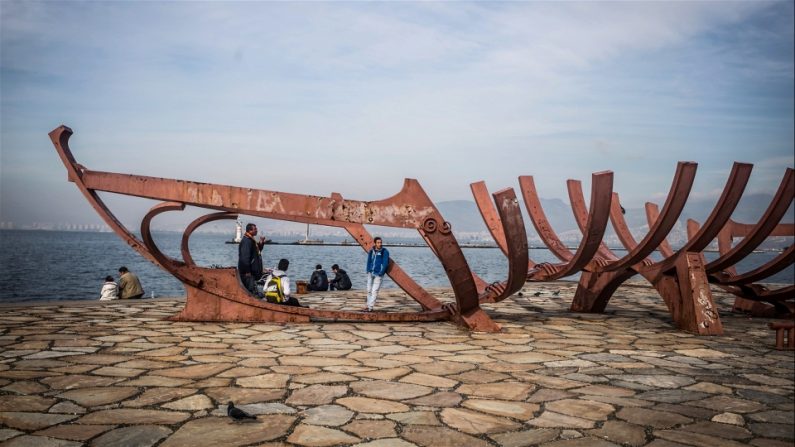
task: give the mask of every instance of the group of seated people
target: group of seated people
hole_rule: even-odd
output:
[[[312,274],[308,286],[309,291],[346,290],[351,289],[352,285],[351,281],[346,271],[342,269],[336,264],[332,265],[331,269],[335,276],[330,282],[325,271],[323,270],[322,265],[318,264]]]
[[[290,279],[286,272],[289,267],[289,260],[285,259],[280,259],[276,269],[266,271],[262,278],[259,282],[262,286],[262,298],[270,303],[301,307],[309,307],[303,305],[294,297],[292,297],[292,291]],[[341,269],[336,263],[332,267],[335,276],[330,282],[326,273],[318,263],[311,277],[308,289],[314,291],[339,290],[349,290],[352,286],[351,281],[345,270]]]

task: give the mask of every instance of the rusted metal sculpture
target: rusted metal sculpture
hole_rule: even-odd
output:
[[[184,310],[172,319],[191,321],[254,321],[305,322],[311,319],[366,321],[420,321],[451,320],[472,330],[495,332],[501,328],[480,308],[480,302],[501,300],[523,287],[527,252],[527,238],[517,199],[511,188],[493,194],[507,240],[510,241],[508,279],[504,282],[487,285],[472,273],[451,229],[416,180],[406,179],[401,192],[387,199],[369,202],[345,200],[339,194],[323,197],[125,174],[89,170],[75,161],[68,146],[72,130],[64,125],[50,132],[50,137],[67,170],[69,180],[75,183],[89,202],[110,227],[136,251],[180,280],[186,286],[187,298]],[[204,268],[195,264],[188,248],[188,240],[192,232],[201,225],[217,219],[235,219],[238,213],[261,217],[344,228],[367,251],[374,243],[364,224],[416,229],[439,259],[451,283],[456,302],[443,304],[411,279],[395,262],[391,261],[386,273],[423,308],[421,312],[397,313],[378,312],[366,313],[289,307],[257,300],[244,288],[235,268]],[[198,218],[187,226],[182,239],[182,260],[170,258],[160,251],[151,237],[150,222],[159,213],[184,209],[186,204],[220,212]],[[164,201],[151,209],[142,220],[140,241],[117,220],[98,195],[97,190]]]
[[[640,274],[654,286],[665,301],[677,326],[688,331],[705,335],[722,333],[722,325],[708,284],[714,283],[745,299],[772,303],[780,313],[788,310],[783,301],[795,297],[795,287],[791,285],[774,291],[751,283],[767,277],[793,264],[795,250],[792,246],[770,262],[748,273],[737,275],[732,267],[755,248],[769,235],[794,235],[792,225],[777,226],[794,198],[793,169],[787,169],[778,191],[766,213],[755,227],[732,223],[730,218],[740,199],[750,176],[752,164],[735,163],[722,194],[703,227],[689,223],[689,240],[675,252],[665,238],[674,226],[684,207],[694,180],[697,164],[690,162],[680,162],[661,213],[655,204],[647,203],[646,209],[649,231],[639,243],[634,239],[624,218],[618,194],[612,192],[612,172],[601,172],[593,175],[590,206],[586,208],[580,181],[568,180],[569,196],[575,219],[584,236],[574,254],[562,243],[545,216],[532,177],[522,176],[519,181],[529,216],[539,236],[548,249],[563,262],[557,264],[528,262],[527,281],[548,281],[581,272],[581,277],[570,309],[581,312],[602,312],[616,289],[630,277]],[[506,253],[510,246],[502,231],[502,222],[488,199],[488,192],[482,181],[471,185],[475,200],[488,229],[502,251]],[[628,254],[619,258],[602,242],[608,217]],[[704,260],[703,251],[717,236],[721,247],[721,258],[708,263]],[[741,243],[731,248],[731,236],[746,236]],[[649,257],[657,249],[664,259],[656,262]]]
[[[778,225],[795,197],[795,174],[788,168],[771,205],[756,225],[740,224],[730,220],[750,177],[752,165],[735,162],[720,198],[702,227],[692,221],[688,223],[688,241],[676,251],[666,240],[684,208],[694,180],[697,164],[690,162],[680,162],[663,209],[647,202],[646,209],[649,231],[639,242],[633,237],[623,215],[618,193],[613,192],[613,172],[606,171],[593,174],[590,204],[586,206],[580,181],[568,180],[567,187],[574,217],[583,236],[575,253],[566,247],[549,224],[531,175],[518,178],[527,211],[540,238],[561,263],[536,263],[529,258],[527,236],[516,196],[512,189],[504,189],[490,196],[483,181],[471,185],[476,204],[500,250],[509,258],[507,280],[488,284],[471,271],[451,229],[416,180],[406,178],[402,190],[391,198],[369,202],[347,200],[337,193],[324,197],[90,170],[76,163],[67,144],[72,130],[62,125],[49,134],[72,180],[108,225],[135,250],[179,279],[187,289],[187,300],[183,311],[172,319],[190,321],[254,321],[305,322],[311,319],[366,321],[425,321],[450,320],[473,330],[496,332],[501,328],[481,310],[480,303],[499,302],[519,291],[526,281],[549,281],[580,273],[580,280],[570,309],[582,312],[602,312],[616,289],[629,278],[639,273],[654,286],[665,301],[678,328],[700,334],[721,334],[723,328],[708,284],[713,283],[745,300],[769,303],[775,314],[793,312],[786,300],[795,296],[793,284],[774,291],[755,283],[793,264],[795,253],[793,245],[770,262],[747,273],[738,274],[734,266],[770,235],[793,235],[795,225]],[[243,286],[235,268],[206,268],[195,265],[189,250],[189,237],[200,225],[220,219],[236,219],[239,214],[343,228],[367,251],[375,244],[364,224],[416,229],[442,263],[455,295],[455,303],[443,303],[411,279],[392,259],[386,273],[422,307],[421,312],[369,313],[298,308],[266,303],[255,298]],[[184,231],[181,247],[182,261],[163,255],[151,237],[150,222],[159,213],[182,210],[187,205],[218,211],[193,220]],[[141,221],[141,241],[119,222],[95,192],[112,192],[164,201],[151,209]],[[628,254],[619,257],[602,242],[609,220]],[[702,252],[717,236],[721,257],[707,264]],[[654,262],[649,256],[657,249],[664,259]],[[749,304],[739,300],[736,306],[748,310]],[[733,237],[742,236],[743,240],[732,247]]]

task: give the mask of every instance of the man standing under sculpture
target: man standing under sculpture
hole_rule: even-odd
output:
[[[260,236],[258,243],[254,238],[259,233],[256,225],[249,222],[246,226],[246,231],[239,245],[239,255],[238,268],[239,274],[244,285],[249,292],[258,297],[260,296],[257,290],[256,283],[263,274],[263,265],[261,255],[261,251],[265,243],[265,236]]]
[[[387,249],[382,246],[382,240],[379,236],[374,239],[374,247],[368,253],[366,269],[367,275],[367,299],[366,308],[362,310],[365,312],[372,312],[374,307],[381,284],[389,264],[389,253]]]

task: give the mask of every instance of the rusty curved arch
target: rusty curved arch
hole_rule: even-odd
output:
[[[735,264],[749,254],[765,240],[775,229],[791,205],[795,191],[795,171],[791,168],[787,168],[777,191],[769,206],[758,222],[747,234],[742,241],[718,258],[705,266],[707,273],[713,273]]]
[[[650,266],[653,262],[646,257],[655,250],[674,226],[685,205],[694,181],[697,164],[692,162],[679,162],[676,171],[674,178],[661,214],[649,231],[640,243],[636,243],[629,230],[621,210],[618,194],[614,193],[611,208],[610,216],[619,239],[629,251],[627,255],[620,259],[602,266],[598,266],[596,270],[613,271],[626,268],[641,262]]]
[[[506,257],[509,256],[508,251],[508,246],[502,226],[502,222],[494,205],[484,181],[470,183],[470,188],[476,205],[487,228],[498,247]],[[531,264],[528,268],[532,268]],[[532,261],[529,262],[534,265]]]
[[[107,225],[132,248],[145,258],[154,264],[163,267],[157,260],[145,247],[142,241],[138,240],[114,215],[95,191],[86,187],[82,180],[85,167],[76,162],[68,147],[68,141],[72,133],[71,129],[65,126],[61,126],[49,134],[58,154],[66,168],[69,181],[74,182],[78,189]]]
[[[762,265],[750,271],[744,273],[733,275],[724,274],[720,272],[716,273],[715,276],[720,284],[727,285],[733,285],[746,284],[758,282],[775,274],[781,271],[795,263],[795,244],[793,244],[773,259]]]
[[[520,176],[519,181],[523,199],[527,210],[535,229],[539,236],[550,251],[563,262],[568,262],[573,258],[574,254],[562,243],[554,230],[551,226],[544,212],[532,176]]]
[[[658,206],[654,203],[650,202],[645,202],[645,212],[649,228],[651,228],[654,224],[659,218],[659,210]],[[670,258],[674,256],[674,252],[667,240],[667,238],[663,238],[659,245],[658,250],[664,258]]]
[[[733,213],[741,199],[750,177],[753,165],[746,163],[735,162],[719,199],[705,222],[704,226],[699,229],[693,226],[694,234],[690,234],[691,228],[688,220],[688,242],[677,252],[692,251],[701,252],[714,239]]]
[[[570,260],[565,265],[556,265],[556,271],[551,275],[543,269],[538,269],[536,273],[532,274],[531,279],[552,280],[568,276],[582,270],[587,266],[591,267],[597,265],[593,263],[593,258],[599,251],[609,217],[609,207],[607,206],[611,196],[613,184],[613,173],[609,171],[603,171],[592,174],[592,184],[589,210],[583,231],[583,236],[577,250]],[[540,201],[538,205],[540,210]]]
[[[512,188],[506,188],[493,194],[493,198],[497,208],[502,228],[507,242],[509,266],[508,277],[505,281],[491,284],[479,296],[479,302],[499,302],[520,290],[524,284],[527,271],[526,267],[529,261],[529,249],[524,224],[516,195]]]
[[[186,228],[183,233],[180,246],[184,263],[188,265],[195,266],[195,263],[190,252],[189,243],[189,239],[192,234],[198,227],[207,223],[219,220],[234,220],[238,218],[238,213],[219,212],[212,214],[201,216],[191,222]]]
[[[171,202],[163,202],[152,207],[146,214],[142,220],[140,228],[142,240],[149,251],[160,263],[161,265],[179,267],[187,264],[166,255],[157,247],[151,234],[151,220],[156,216],[165,212],[178,210],[181,211],[186,207],[183,203]]]
[[[574,179],[569,179],[567,182],[567,188],[571,206],[576,222],[581,232],[585,234],[587,226],[587,221],[590,210],[586,206],[582,189],[582,185],[581,181]],[[618,258],[607,246],[604,242],[600,242],[600,246],[598,252],[598,257],[594,256],[594,260],[600,262],[607,262]],[[609,202],[606,207],[609,208]]]

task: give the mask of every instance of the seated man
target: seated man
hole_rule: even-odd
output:
[[[281,259],[278,264],[277,269],[273,270],[266,280],[263,289],[265,299],[270,303],[282,304],[299,307],[307,307],[301,305],[297,299],[290,296],[291,295],[290,280],[286,273],[290,262],[286,259]]]
[[[310,280],[308,287],[309,291],[324,291],[328,290],[329,283],[327,273],[322,269],[322,265],[318,264],[312,274]]]
[[[330,290],[350,290],[352,286],[351,280],[345,270],[341,269],[337,264],[332,265],[332,270],[335,274],[335,277],[331,280],[330,285]]]

